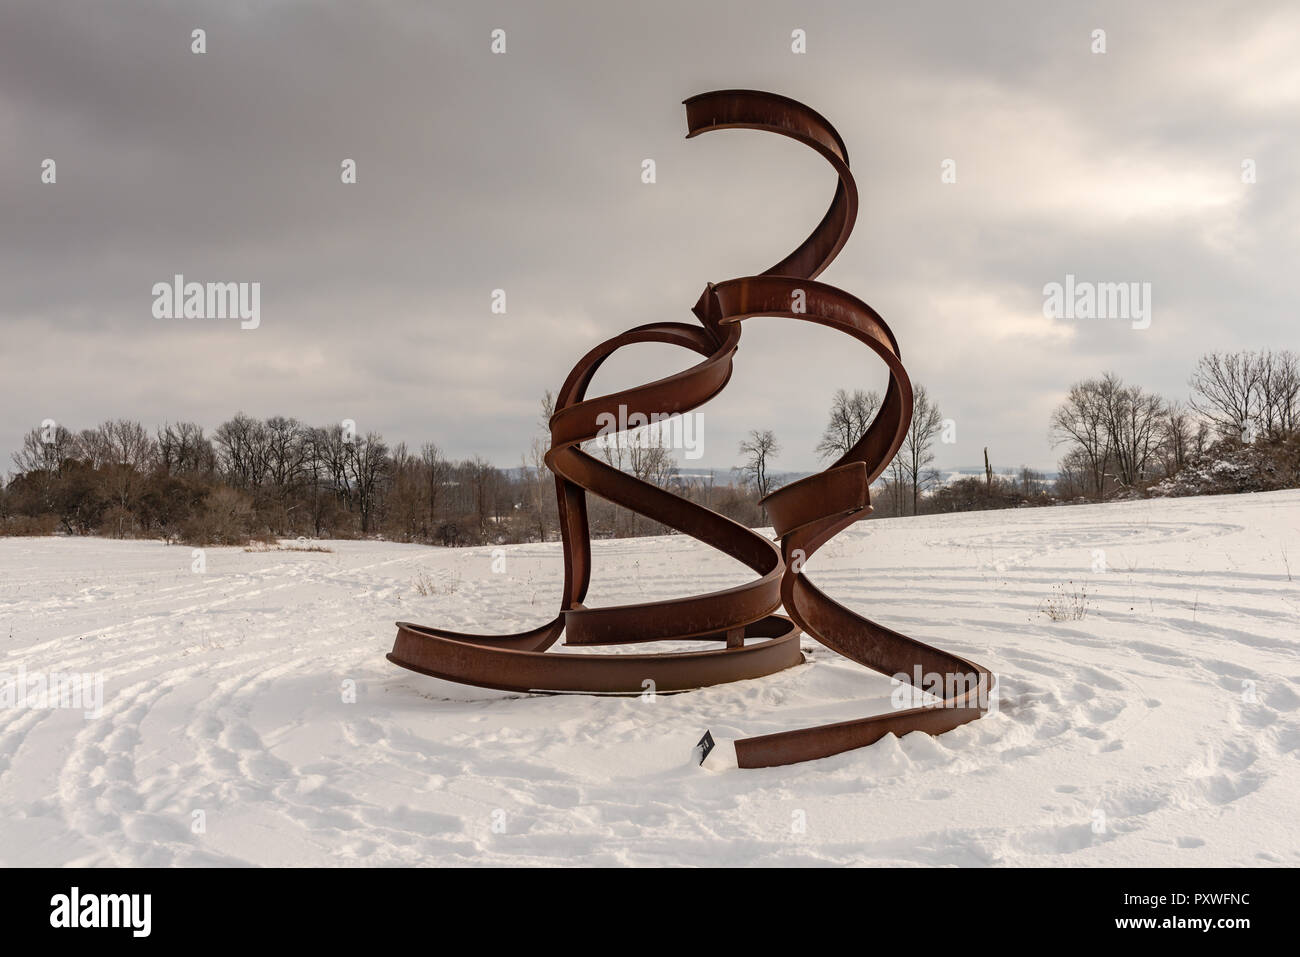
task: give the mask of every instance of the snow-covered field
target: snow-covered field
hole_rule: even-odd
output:
[[[449,550],[375,542],[329,542],[330,553],[209,548],[200,573],[188,547],[91,539],[0,539],[0,672],[102,674],[103,713],[17,706],[0,709],[0,864],[843,864],[1300,865],[1300,492],[864,521],[834,541],[805,570],[830,593],[875,619],[987,665],[1001,677],[1001,712],[937,739],[916,734],[806,765],[749,771],[736,768],[731,739],[887,709],[891,683],[803,639],[809,663],[765,679],[654,699],[505,695],[412,675],[386,662],[395,618],[494,632],[550,619],[561,573],[559,544],[505,547],[505,571],[494,573],[492,549]],[[702,545],[677,537],[596,543],[592,605],[689,594],[745,581],[747,571]],[[1081,586],[1088,595],[1083,619],[1051,621],[1043,603]],[[719,744],[702,768],[690,762],[691,747],[708,727]],[[417,594],[416,578],[432,583],[432,595]]]

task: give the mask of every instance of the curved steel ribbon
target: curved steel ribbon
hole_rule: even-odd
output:
[[[740,767],[776,766],[818,758],[870,744],[886,734],[921,730],[935,735],[981,716],[986,707],[993,676],[979,665],[892,631],[834,602],[807,579],[801,567],[827,540],[871,512],[869,488],[902,445],[912,412],[912,389],[891,330],[871,307],[835,287],[814,281],[841,250],[856,220],[858,197],[842,138],[822,116],[797,101],[763,92],[728,89],[686,99],[688,138],[727,127],[762,130],[791,137],[824,155],[840,177],[834,196],[822,221],[795,251],[761,274],[708,285],[693,310],[700,324],[654,323],[636,327],[595,347],[576,364],[557,395],[546,465],[555,475],[566,573],[559,612],[553,620],[530,631],[506,635],[473,635],[401,622],[389,660],[410,670],[463,683],[512,691],[628,693],[681,691],[770,674],[803,662],[798,643],[800,631],[851,660],[888,675],[901,676],[930,692],[921,706],[860,719],[738,740],[734,747]],[[784,317],[817,323],[846,333],[874,351],[887,365],[891,379],[877,415],[859,441],[825,471],[780,488],[763,499],[779,540],[775,543],[719,514],[613,468],[580,447],[605,431],[601,423],[689,412],[715,397],[729,381],[743,320],[758,316]],[[742,586],[682,599],[598,608],[583,605],[592,571],[585,493],[590,492],[710,545],[745,564],[760,577]],[[624,345],[662,342],[695,351],[704,359],[681,373],[608,395],[588,399],[588,385],[603,362]],[[547,654],[562,632],[569,646],[601,646],[688,639],[722,645],[700,651],[652,654]]]

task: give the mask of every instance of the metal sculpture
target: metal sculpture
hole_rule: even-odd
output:
[[[530,631],[506,635],[470,635],[401,621],[389,660],[412,671],[462,683],[517,692],[640,693],[648,686],[667,693],[768,675],[801,663],[800,631],[845,657],[884,674],[903,676],[931,693],[920,706],[859,719],[736,740],[738,765],[751,768],[797,763],[868,745],[889,733],[941,733],[982,716],[993,678],[983,667],[874,623],[825,596],[802,572],[802,565],[833,536],[871,512],[869,489],[901,446],[912,414],[912,389],[893,334],[872,308],[840,289],[814,281],[844,246],[857,216],[858,194],[842,138],[823,117],[801,103],[770,93],[727,89],[686,99],[688,138],[726,128],[762,130],[793,138],[822,154],[840,177],[833,199],[820,224],[791,254],[761,274],[708,285],[693,309],[700,325],[666,322],[637,326],[597,346],[577,363],[557,394],[546,464],[555,475],[565,571],[560,611],[553,620]],[[761,315],[818,323],[845,333],[872,349],[887,365],[891,378],[879,412],[861,439],[827,470],[777,489],[763,500],[776,532],[776,542],[695,503],[615,469],[582,450],[581,445],[604,431],[600,423],[689,412],[716,396],[729,381],[743,321]],[[589,492],[691,536],[742,562],[760,576],[749,584],[688,598],[602,608],[584,606],[592,567],[586,501]],[[599,366],[623,345],[664,342],[700,353],[704,360],[678,374],[605,396],[589,398],[586,390]],[[563,632],[570,646],[606,646],[689,639],[720,647],[682,653],[546,654]]]

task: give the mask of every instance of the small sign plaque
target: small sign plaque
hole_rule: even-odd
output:
[[[708,729],[695,747],[694,752],[699,754],[699,765],[702,765],[709,754],[713,750],[715,743]]]

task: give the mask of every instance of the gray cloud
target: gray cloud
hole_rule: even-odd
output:
[[[0,215],[3,224],[0,453],[46,416],[82,428],[109,416],[218,423],[239,409],[327,423],[348,417],[395,440],[436,440],[448,451],[514,465],[535,431],[538,399],[595,342],[646,320],[685,319],[704,283],[763,270],[801,240],[827,204],[834,179],[819,158],[788,141],[733,131],[685,142],[681,98],[723,86],[768,89],[809,102],[842,131],[863,194],[855,235],[824,278],[874,304],[897,331],[908,367],[958,423],[958,445],[939,449],[941,465],[973,464],[986,444],[996,462],[1051,467],[1047,415],[1071,382],[1107,369],[1178,397],[1197,354],[1212,347],[1296,347],[1291,279],[1300,239],[1295,170],[1300,77],[1294,57],[1300,14],[1285,4],[1102,4],[1086,10],[1033,4],[479,4],[137,3],[109,6],[6,2],[0,41]],[[771,426],[785,442],[781,468],[806,469],[833,389],[882,383],[883,370],[829,333],[778,320],[747,324],[733,385],[706,409],[706,465],[729,466],[745,429]],[[150,287],[180,271],[189,279],[261,281],[262,328],[152,319]],[[1152,328],[1043,319],[1042,286],[1071,272],[1083,280],[1152,282],[1155,304]],[[616,357],[594,384],[602,392],[682,367],[691,357],[647,346]],[[489,54],[491,28],[507,29],[509,53]],[[358,161],[358,185],[339,184],[342,158]],[[43,157],[57,159],[58,185],[38,182]],[[489,313],[489,292],[507,289],[508,315]],[[193,27],[208,30],[208,53],[188,52]],[[808,30],[808,54],[788,52],[793,28]],[[940,184],[939,163],[957,160],[958,184]],[[659,182],[640,184],[640,161],[655,158]],[[1256,159],[1260,182],[1242,185],[1240,162]],[[1089,33],[1106,29],[1108,53],[1090,54]]]

